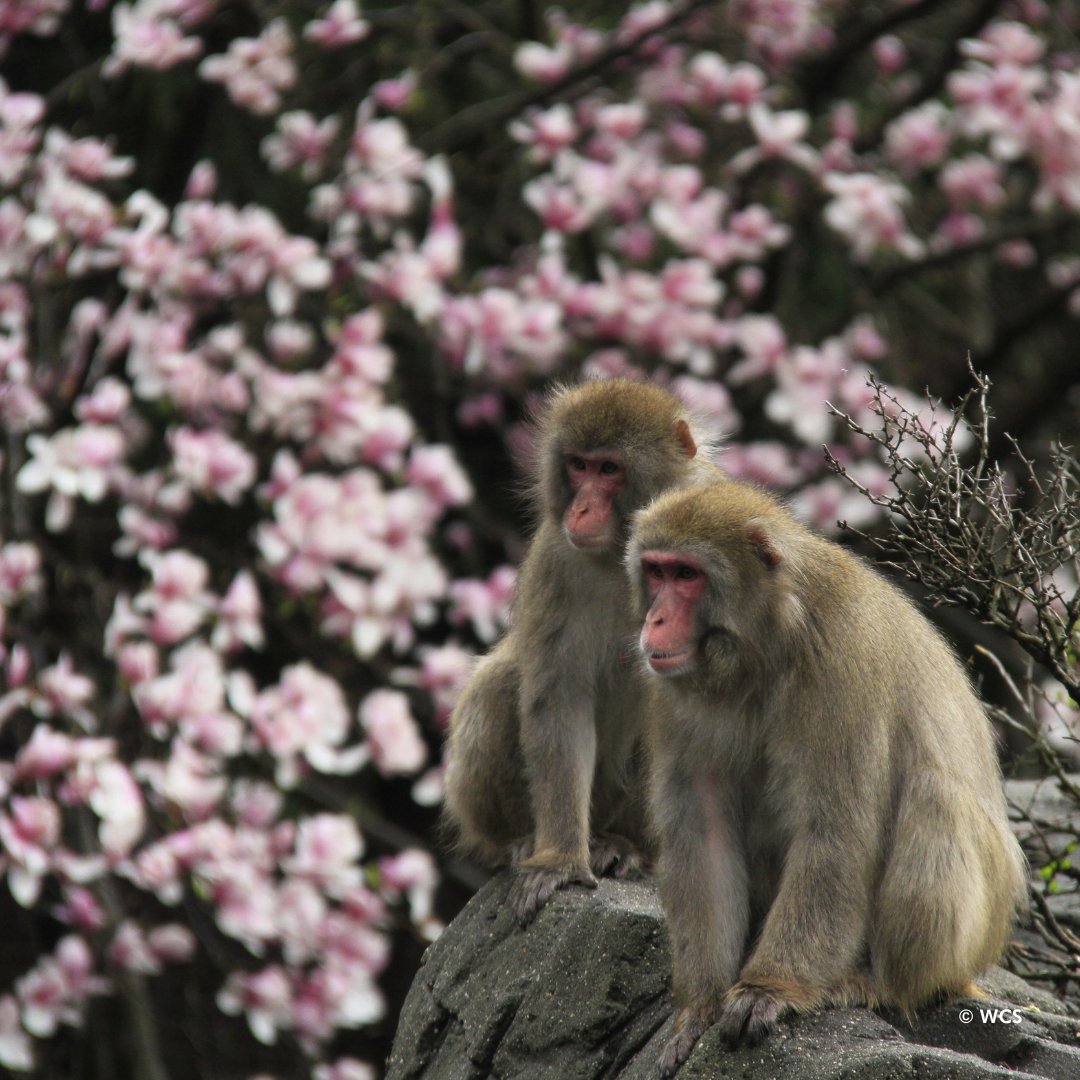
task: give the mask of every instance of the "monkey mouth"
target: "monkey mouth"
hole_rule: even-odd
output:
[[[607,532],[597,533],[581,533],[565,528],[565,534],[570,544],[576,549],[586,551],[594,551],[607,548],[610,544],[611,538]]]
[[[690,648],[675,652],[663,651],[654,651],[646,654],[646,660],[650,668],[655,672],[661,674],[669,674],[677,671],[686,666],[692,655]]]

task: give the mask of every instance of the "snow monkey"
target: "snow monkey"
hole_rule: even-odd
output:
[[[1009,828],[990,726],[960,664],[936,631],[903,595],[859,559],[802,526],[772,497],[744,483],[730,481],[662,495],[636,517],[626,559],[644,617],[639,646],[650,675],[648,807],[657,838],[660,887],[672,939],[677,1024],[660,1060],[661,1075],[674,1074],[704,1030],[716,1023],[729,1045],[757,1043],[788,1013],[807,1013],[829,1003],[888,1005],[907,1012],[934,998],[975,993],[971,980],[1000,957],[1025,890],[1024,858]]]
[[[554,390],[538,424],[532,495],[539,523],[518,577],[511,629],[474,671],[451,718],[446,812],[464,847],[492,866],[517,865],[515,911],[523,926],[531,921],[555,890],[571,883],[595,888],[597,874],[627,875],[642,865],[645,808],[642,756],[644,678],[633,657],[637,626],[622,561],[632,513],[666,488],[718,475],[718,469],[699,455],[687,413],[675,397],[656,386],[613,379]]]

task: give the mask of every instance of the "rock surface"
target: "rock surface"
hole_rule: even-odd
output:
[[[512,880],[504,873],[482,888],[425,955],[403,1010],[388,1068],[387,1080],[601,1080],[652,1080],[671,1025],[670,960],[662,911],[652,883],[603,881],[595,892],[573,889],[559,892],[527,930],[517,927],[508,900]],[[707,1032],[679,1074],[679,1080],[737,1077],[747,1080],[841,1078],[845,1080],[973,1080],[990,1077],[1080,1079],[1080,1019],[1069,1015],[1063,1002],[998,968],[979,981],[990,995],[987,999],[952,1002],[922,1012],[912,1027],[887,1010],[837,1009],[781,1023],[780,1030],[756,1048],[730,1051]]]

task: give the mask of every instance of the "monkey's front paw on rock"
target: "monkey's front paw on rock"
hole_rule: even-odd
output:
[[[791,1006],[774,993],[761,988],[737,983],[729,992],[726,1005],[718,1023],[722,1036],[727,1044],[732,1047],[757,1045],[776,1027],[780,1018],[790,1011]]]
[[[535,867],[521,866],[516,887],[515,912],[520,925],[526,926],[533,921],[555,891],[568,885],[575,884],[592,889],[597,888],[597,880],[587,867],[569,864],[564,866],[546,867]]]
[[[677,1018],[675,1032],[666,1045],[659,1061],[659,1076],[666,1079],[673,1076],[689,1057],[695,1044],[710,1025],[703,1019],[683,1013]]]

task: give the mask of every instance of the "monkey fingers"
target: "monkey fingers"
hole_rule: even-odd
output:
[[[706,1019],[683,1008],[677,1015],[674,1033],[667,1043],[659,1061],[659,1075],[663,1078],[668,1078],[674,1075],[689,1057],[694,1046],[701,1036],[712,1024]]]
[[[776,1027],[780,1018],[791,1010],[791,1005],[775,992],[744,983],[736,983],[728,993],[724,1010],[717,1024],[724,1040],[731,1048],[757,1045]]]
[[[568,864],[564,866],[548,867],[532,867],[524,866],[520,867],[516,889],[515,913],[521,927],[529,926],[557,889],[574,884],[593,889],[597,887],[598,882],[588,868]]]
[[[590,846],[590,868],[596,876],[610,876],[619,879],[638,877],[644,872],[645,864],[644,857],[631,841],[619,835],[602,832],[592,839]]]

